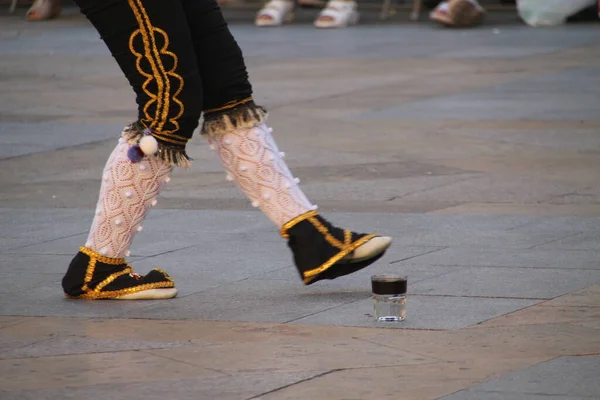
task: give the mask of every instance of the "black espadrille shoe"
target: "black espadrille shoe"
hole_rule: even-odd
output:
[[[106,257],[86,247],[81,247],[78,253],[71,262],[67,272],[62,281],[63,290],[68,298],[81,299],[100,299],[141,300],[166,299],[175,297],[177,293],[174,283],[167,273],[159,269],[154,269],[144,276],[134,273],[132,269],[124,259]]]
[[[372,234],[357,233],[335,227],[314,211],[310,211],[295,218],[284,225],[281,230],[282,236],[288,240],[288,244],[293,253],[295,264],[305,285],[309,285],[323,279],[333,279],[353,273],[371,264],[383,256],[392,241],[390,237],[384,237]]]

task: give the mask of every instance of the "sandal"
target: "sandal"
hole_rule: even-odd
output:
[[[356,1],[350,0],[351,1],[339,0],[330,0],[314,22],[315,27],[320,28],[338,28],[356,24],[359,19],[359,14],[357,10],[357,5]]]
[[[473,27],[482,23],[485,18],[486,12],[477,2],[470,0],[449,0],[448,5],[448,12],[451,18],[457,27]]]
[[[286,223],[281,229],[281,235],[288,240],[288,245],[292,251],[295,264],[302,280],[305,285],[310,285],[320,280],[330,280],[353,273],[370,265],[382,257],[392,242],[392,238],[373,234],[358,233],[336,227],[315,211],[309,211]]]
[[[57,17],[60,15],[62,7],[62,0],[35,0],[33,4],[26,14],[26,19],[29,21],[39,21],[52,19]]]
[[[144,276],[134,273],[132,269],[124,259],[106,257],[86,247],[82,247],[70,264],[67,272],[62,280],[63,289],[67,298],[76,299],[87,299],[144,300],[167,299],[175,297],[177,293],[174,282],[167,273],[159,269],[154,269]]]
[[[448,26],[454,26],[455,23],[451,16],[449,12],[449,6],[448,1],[444,1],[438,5],[430,14],[430,19],[443,25]]]
[[[257,14],[255,20],[255,25],[259,27],[269,27],[280,26],[286,23],[291,23],[295,17],[295,5],[294,1],[288,0],[269,0]]]

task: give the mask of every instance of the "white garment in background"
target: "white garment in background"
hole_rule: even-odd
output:
[[[517,6],[520,17],[530,26],[552,26],[566,23],[567,18],[591,6],[595,5],[597,0],[517,0]]]

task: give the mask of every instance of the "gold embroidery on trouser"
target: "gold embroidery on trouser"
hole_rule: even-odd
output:
[[[253,99],[252,97],[248,97],[243,99],[231,101],[218,108],[208,109],[204,110],[205,113],[210,113],[222,111],[230,109],[250,102],[254,100]]]
[[[182,91],[184,84],[183,78],[175,72],[178,64],[178,57],[172,52],[168,50],[169,38],[165,31],[152,25],[141,0],[127,0],[140,27],[130,35],[129,46],[130,50],[136,57],[136,67],[139,73],[147,79],[141,87],[149,98],[148,102],[143,107],[144,118],[141,122],[148,128],[152,130],[154,136],[167,142],[178,145],[185,145],[188,139],[175,133],[179,130],[178,119],[184,114],[184,105],[177,97]],[[173,58],[173,66],[168,71],[164,65],[162,56],[169,56]],[[141,34],[143,46],[143,54],[135,49],[135,40]],[[140,64],[143,57],[150,63],[151,72],[144,71]],[[173,102],[179,107],[179,111],[176,115],[169,117],[169,112],[173,106]],[[152,93],[147,87],[152,81],[156,81],[157,93]],[[149,108],[156,102],[156,110],[154,115],[150,115]],[[162,37],[164,43],[160,49],[157,44],[158,35]],[[172,85],[178,85],[171,97]],[[174,82],[170,79],[174,77]]]

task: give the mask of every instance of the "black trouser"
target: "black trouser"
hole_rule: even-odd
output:
[[[241,51],[230,31],[215,0],[75,0],[81,11],[91,22],[100,34],[133,88],[137,97],[139,123],[150,130],[161,145],[184,150],[187,142],[198,125],[201,113],[221,113],[241,105],[252,106],[252,91]]]

